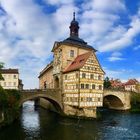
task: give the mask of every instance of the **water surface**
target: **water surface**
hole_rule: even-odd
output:
[[[45,110],[45,109],[40,108],[36,108],[34,107],[34,103],[33,101],[29,101],[25,103],[24,103],[23,107],[21,111],[20,119],[9,126],[0,130],[0,140],[140,140],[140,114],[132,114],[124,112],[106,111],[108,110],[101,111],[102,113],[102,117],[104,117],[100,120],[80,120],[60,117],[58,114],[51,112]]]

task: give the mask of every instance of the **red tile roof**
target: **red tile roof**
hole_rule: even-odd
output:
[[[135,79],[130,79],[125,83],[125,87],[127,85],[137,85],[135,84],[140,83]]]
[[[77,70],[83,67],[85,63],[89,57],[92,53],[92,51],[85,53],[77,56],[73,62],[63,71],[64,73],[72,71]]]
[[[112,79],[113,80],[110,80],[112,88],[113,87],[123,87],[125,85],[118,79]]]
[[[3,74],[18,74],[18,72],[19,74],[18,69],[0,69],[0,73]]]

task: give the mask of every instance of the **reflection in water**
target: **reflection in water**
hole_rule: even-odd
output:
[[[107,111],[101,111],[103,116],[102,120],[79,120],[67,118],[63,118],[56,114],[51,112],[49,112],[41,108],[34,108],[34,103],[31,101],[24,103],[21,113],[20,119],[9,126],[1,130],[0,131],[0,140],[139,140],[140,138],[140,130],[139,132],[140,124],[140,115],[138,114],[132,114],[121,112]]]
[[[37,137],[39,135],[40,125],[39,119],[39,115],[38,110],[37,112],[34,108],[34,102],[29,101],[23,104],[23,106],[24,109],[23,110],[21,118],[21,122],[22,128],[23,128],[25,133],[32,138],[33,136],[34,138]]]

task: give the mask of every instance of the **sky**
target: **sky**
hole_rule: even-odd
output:
[[[71,21],[73,17],[73,12],[76,11],[76,19],[79,23],[80,27],[80,38],[84,39],[89,44],[98,50],[97,56],[107,76],[111,78],[118,78],[124,81],[131,78],[135,78],[140,80],[140,0],[0,0],[0,62],[5,62],[5,68],[18,68],[20,73],[20,78],[23,80],[24,88],[39,88],[39,83],[38,76],[40,71],[52,60],[53,56],[51,50],[55,41],[61,41],[69,37],[69,26]]]

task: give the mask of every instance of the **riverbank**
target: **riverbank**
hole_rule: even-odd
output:
[[[0,127],[2,127],[6,126],[10,124],[16,119],[19,117],[19,113],[20,109],[19,104],[20,96],[20,92],[16,90],[4,90],[1,86],[0,89]]]
[[[140,93],[138,93],[132,92],[131,95],[131,107],[130,112],[133,113],[140,113]]]

